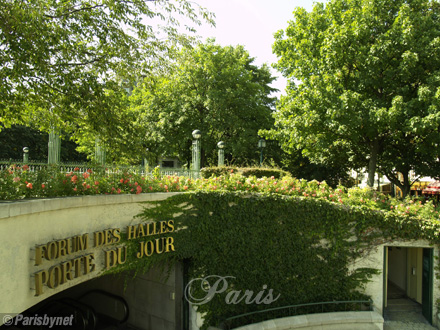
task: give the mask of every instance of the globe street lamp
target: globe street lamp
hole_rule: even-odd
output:
[[[24,147],[23,150],[23,161],[24,163],[28,163],[29,159],[29,149],[28,147]]]
[[[192,143],[192,154],[193,170],[196,171],[196,175],[197,177],[200,170],[201,159],[200,155],[201,151],[201,146],[200,139],[202,134],[201,131],[196,129],[192,133],[192,135],[194,139]]]
[[[219,141],[221,142],[218,142],[217,147],[219,148],[218,153],[218,167],[224,166],[224,151],[225,143],[223,141]]]
[[[263,150],[266,146],[266,142],[265,139],[260,139],[258,143],[258,147],[260,150],[260,166],[262,166],[263,160]]]

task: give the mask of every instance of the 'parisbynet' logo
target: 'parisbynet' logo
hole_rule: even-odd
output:
[[[30,316],[19,314],[15,316],[8,314],[3,314],[3,325],[8,326],[15,326],[24,327],[28,326],[32,327],[39,326],[44,326],[45,329],[50,329],[54,327],[57,327],[53,329],[58,329],[61,327],[70,327],[73,325],[73,321],[74,315],[66,316],[49,316],[45,314],[41,315],[37,314]]]
[[[201,305],[207,303],[212,300],[215,295],[225,292],[229,286],[227,279],[233,279],[233,276],[228,276],[210,275],[203,278],[199,278],[193,279],[186,285],[184,293],[185,299],[190,303],[194,305]],[[246,304],[270,304],[275,301],[280,297],[280,293],[274,298],[272,288],[267,291],[267,285],[263,285],[262,290],[254,295],[254,291],[250,290],[245,290],[244,294],[239,290],[231,290],[226,294],[225,299],[226,304],[237,304],[243,301]],[[199,297],[194,296],[195,292],[204,292],[204,296]],[[199,286],[201,290],[198,289]]]

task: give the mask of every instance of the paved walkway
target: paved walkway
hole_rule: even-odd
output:
[[[388,305],[385,311],[384,316],[385,323],[384,324],[384,330],[433,330],[437,329],[429,324],[427,320],[423,317],[422,312],[421,305],[409,299],[401,298],[397,299],[388,299]]]

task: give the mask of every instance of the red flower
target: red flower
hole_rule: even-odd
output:
[[[87,171],[88,173],[92,173],[92,169],[88,169]]]
[[[29,166],[27,165],[23,165],[22,169],[25,170],[29,170]]]
[[[45,189],[45,184],[41,184],[42,189]]]
[[[74,175],[71,179],[72,182],[75,183],[76,183],[78,179],[77,175]]]
[[[95,185],[99,185],[99,182],[97,181],[94,182]]]
[[[124,183],[124,179],[122,177],[120,180],[120,183]]]
[[[75,171],[79,171],[79,167],[75,167],[74,170]]]
[[[33,187],[32,183],[28,183],[26,186],[27,188],[32,189]]]
[[[83,174],[83,178],[86,179],[90,176],[90,174],[86,172],[84,173]]]
[[[136,194],[140,194],[142,191],[142,187],[138,185],[136,188]]]

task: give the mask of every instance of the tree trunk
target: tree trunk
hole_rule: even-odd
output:
[[[403,178],[403,182],[400,181],[397,176],[392,174],[393,173],[386,174],[386,175],[390,182],[391,182],[400,188],[402,192],[402,198],[405,198],[410,192],[411,187],[411,183],[409,179],[409,171],[405,171],[403,172],[399,172],[402,174]]]
[[[374,179],[376,171],[378,154],[379,148],[379,144],[377,140],[374,140],[370,150],[370,158],[368,168],[368,174],[367,185],[372,188],[373,188],[374,184]]]

